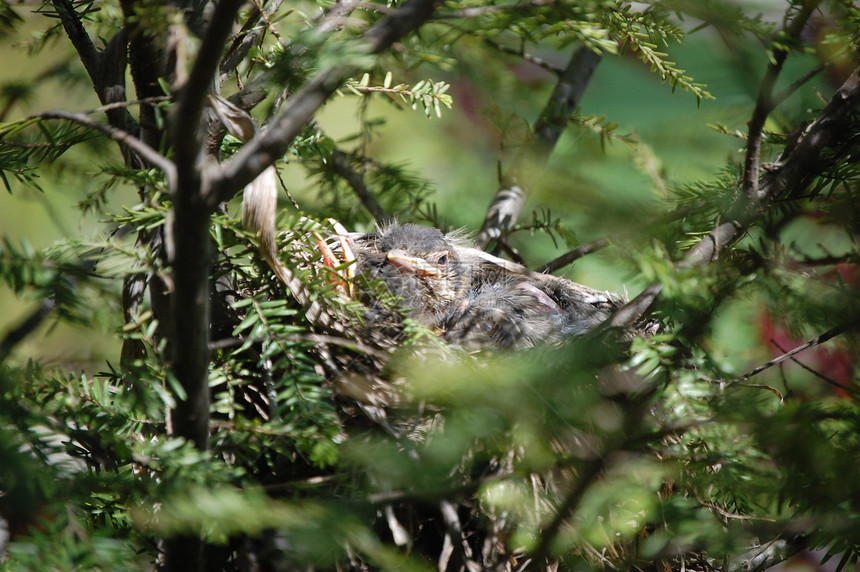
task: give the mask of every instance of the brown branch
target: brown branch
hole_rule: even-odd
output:
[[[174,289],[171,298],[171,320],[170,337],[171,371],[186,394],[178,399],[173,415],[175,435],[189,440],[200,450],[208,449],[209,433],[209,403],[208,368],[210,357],[208,346],[209,328],[209,284],[210,262],[209,216],[215,205],[206,204],[203,198],[205,181],[200,172],[201,156],[203,150],[201,121],[205,102],[218,66],[224,43],[232,30],[234,18],[243,0],[222,0],[216,6],[202,41],[198,56],[181,91],[170,127],[176,163],[176,176],[171,188],[175,218],[170,232],[175,250],[171,263]],[[183,554],[180,546],[170,567],[174,568],[189,554]]]
[[[54,110],[33,115],[30,118],[55,119],[60,119],[74,122],[91,129],[99,131],[136,152],[142,159],[163,172],[169,182],[176,177],[176,167],[174,163],[128,132],[94,120],[86,114],[61,111]]]
[[[765,202],[793,196],[805,189],[811,179],[828,166],[839,160],[840,156],[831,157],[827,163],[822,159],[823,150],[838,141],[840,135],[849,121],[849,115],[860,103],[860,67],[858,67],[849,76],[815,120],[799,132],[788,143],[780,156],[762,176],[759,185],[759,200],[751,205],[748,195],[741,194],[729,211],[728,221],[721,223],[689,251],[676,268],[683,269],[709,263],[717,258],[723,250],[745,233],[747,228],[764,213]],[[628,328],[641,317],[640,313],[649,309],[661,291],[661,286],[656,282],[619,310],[606,323],[606,327]]]
[[[539,67],[555,75],[561,74],[564,69],[535,55],[528,53],[523,49],[518,49],[510,48],[489,39],[484,39],[484,43],[498,51],[507,54],[516,56],[527,62]]]
[[[54,308],[55,302],[51,299],[44,299],[36,310],[35,310],[17,326],[7,332],[0,342],[0,363],[2,363],[10,354],[16,345],[37,329]]]
[[[436,19],[461,19],[474,18],[489,14],[507,11],[519,12],[525,10],[556,5],[560,4],[559,0],[533,0],[510,5],[490,5],[440,13],[433,18]]]
[[[556,86],[533,129],[533,139],[522,147],[503,174],[500,186],[489,206],[476,242],[480,248],[485,248],[490,242],[499,238],[504,230],[511,228],[519,217],[524,206],[530,189],[539,177],[540,173],[568,122],[569,116],[576,108],[602,56],[582,45],[572,55],[568,64],[559,76]]]
[[[287,101],[285,105],[267,128],[225,164],[221,170],[211,178],[211,190],[205,203],[212,208],[219,203],[232,197],[235,193],[253,180],[278,157],[284,154],[295,137],[319,109],[345,80],[362,69],[357,63],[341,63],[322,70]],[[392,44],[424,23],[432,16],[438,0],[411,0],[391,15],[381,20],[362,35],[358,45],[363,45],[363,52],[375,55],[387,50]]]
[[[764,125],[770,113],[775,108],[775,101],[773,97],[773,90],[777,79],[789,54],[789,49],[776,48],[760,85],[755,107],[748,125],[748,131],[743,184],[743,189],[751,202],[755,203],[765,198],[760,195],[759,187],[761,152]],[[795,42],[805,27],[808,20],[820,0],[808,0],[801,8],[799,12],[790,25],[780,32],[789,41]]]
[[[53,0],[53,4],[59,16],[66,34],[78,55],[91,81],[94,90],[100,102],[107,105],[123,101],[125,97],[124,79],[127,61],[126,57],[128,38],[128,30],[124,28],[119,30],[107,44],[103,52],[99,53],[85,29],[70,0]],[[127,110],[117,110],[109,109],[107,114],[109,123],[113,126],[136,135],[139,128],[137,123]]]
[[[576,484],[569,492],[555,512],[554,518],[541,529],[538,544],[529,556],[530,560],[527,570],[546,570],[546,565],[545,559],[549,556],[551,547],[555,541],[564,523],[568,519],[570,514],[580,502],[588,488],[604,468],[606,460],[606,456],[597,456],[588,461],[578,474],[578,480]]]
[[[387,213],[370,190],[365,183],[362,175],[353,168],[346,153],[336,148],[332,154],[330,164],[333,172],[345,180],[349,185],[367,211],[371,214],[377,223],[382,224],[392,221],[393,217]]]
[[[91,80],[95,85],[99,85],[100,55],[74,9],[73,3],[68,0],[52,0],[53,5],[59,16],[66,34],[79,56]]]
[[[741,383],[762,372],[772,367],[792,358],[803,351],[824,343],[835,337],[860,326],[860,320],[856,320],[833,328],[811,340],[755,368],[749,372],[729,382],[731,384]],[[832,382],[848,392],[848,388],[840,384]]]
[[[539,273],[552,273],[561,268],[568,265],[581,258],[596,251],[604,248],[609,245],[608,239],[602,238],[597,240],[581,245],[548,262],[535,270]]]
[[[124,18],[124,28],[129,35],[128,50],[128,61],[130,73],[137,97],[143,99],[154,97],[162,97],[166,95],[159,84],[159,78],[169,77],[165,66],[164,49],[160,36],[148,30],[137,13],[135,0],[120,0]],[[151,147],[158,149],[163,139],[163,131],[158,121],[155,107],[145,106],[140,109],[138,120],[140,124],[140,138]]]
[[[198,169],[199,154],[203,151],[202,139],[201,120],[206,101],[219,64],[224,42],[231,32],[235,16],[242,4],[243,0],[224,0],[218,2],[186,83],[180,87],[180,93],[177,106],[171,122],[172,138],[176,155],[176,162],[179,167],[181,177],[184,171]]]
[[[832,65],[830,62],[822,62],[817,65],[792,82],[792,83],[777,94],[772,99],[775,107],[779,106],[801,87],[823,71]]]
[[[794,538],[778,538],[751,549],[742,555],[727,562],[724,569],[728,572],[760,572],[768,569],[775,565],[788,559],[809,546],[808,536],[799,536]]]
[[[806,371],[824,381],[850,394],[852,389],[819,372],[800,361],[797,357],[791,356],[791,361]],[[782,352],[787,352],[787,350],[774,339],[772,337],[769,341]]]

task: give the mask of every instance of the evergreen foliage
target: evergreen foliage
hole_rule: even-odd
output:
[[[0,285],[23,303],[5,312],[0,347],[0,567],[4,570],[763,570],[802,553],[849,571],[860,565],[860,385],[858,381],[860,152],[860,8],[848,0],[785,0],[763,15],[746,2],[589,0],[322,2],[108,2],[49,0],[41,4],[0,3],[0,40],[13,39],[28,68],[23,79],[0,77],[0,175],[8,198],[34,193],[49,202],[82,173],[90,180],[75,197],[83,223],[78,233],[43,247],[5,230],[0,237]],[[324,265],[321,243],[333,234],[331,218],[359,232],[399,219],[449,228],[513,187],[532,196],[533,212],[491,229],[489,248],[517,261],[558,270],[599,249],[601,271],[630,281],[631,301],[599,330],[552,346],[509,352],[452,348],[407,314],[383,285],[361,276],[345,280],[349,263]],[[660,139],[684,141],[684,160],[707,161],[707,177],[679,180],[660,140],[650,140],[594,103],[579,104],[594,67],[614,64],[633,92],[648,85],[637,77],[642,65],[662,84],[662,108],[636,112],[669,116]],[[734,61],[706,56],[749,96],[730,100],[733,115],[709,121],[734,151],[722,162],[696,148],[706,120],[683,126],[727,91],[698,81],[675,51],[695,43],[727,46]],[[310,294],[305,304],[265,261],[265,239],[242,224],[238,198],[274,165],[282,198],[276,223],[278,260]],[[81,337],[110,334],[107,363],[59,359],[46,347],[27,352],[23,344],[62,324]],[[499,164],[497,182],[456,168],[470,154]],[[59,80],[71,94],[90,89],[86,113],[57,95],[34,111]],[[348,106],[358,127],[346,136],[328,115]],[[415,153],[409,164],[384,151],[390,134]],[[452,151],[443,169],[427,141]],[[589,161],[612,182],[591,185]],[[420,133],[411,132],[414,116],[427,117]],[[494,141],[483,149],[468,148],[480,137]],[[452,182],[449,195],[430,179]],[[311,305],[335,321],[321,322]]]

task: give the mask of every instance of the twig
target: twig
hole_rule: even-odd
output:
[[[86,127],[99,131],[136,152],[142,159],[163,172],[169,181],[175,178],[176,170],[174,163],[140,140],[127,132],[109,125],[104,124],[94,120],[84,113],[75,113],[55,110],[39,113],[31,116],[31,118],[53,119],[60,119],[74,122]]]
[[[303,342],[308,342],[316,344],[328,344],[343,347],[382,360],[387,360],[390,356],[386,353],[360,342],[342,337],[329,335],[308,333],[309,334],[290,334],[277,338],[282,341]],[[240,346],[248,341],[246,338],[236,336],[214,341],[209,344],[210,349],[225,349]],[[257,339],[262,342],[265,338],[261,337]]]
[[[773,98],[774,107],[778,107],[780,105],[801,87],[823,71],[832,65],[830,62],[822,62],[798,78],[776,95]]]
[[[270,6],[269,10],[264,10],[264,8],[259,0],[252,0],[266,26],[272,35],[277,39],[279,44],[285,49],[288,47],[288,43],[283,38],[280,33],[271,21],[269,16],[275,12],[277,8],[273,8]]]
[[[334,173],[343,178],[352,189],[363,205],[373,217],[377,223],[382,224],[392,221],[392,218],[379,203],[374,195],[370,190],[365,183],[362,175],[353,168],[346,153],[336,148],[332,153],[330,165]]]
[[[822,380],[832,385],[841,389],[850,395],[852,392],[850,388],[813,369],[796,358],[792,356],[791,361],[795,363],[803,369]],[[770,342],[781,351],[786,352],[787,350],[783,347],[774,339],[770,339]]]
[[[729,382],[729,384],[735,384],[745,381],[762,372],[791,358],[801,352],[826,342],[831,339],[854,328],[860,326],[860,320],[856,320],[831,329],[817,337],[755,368],[749,372]],[[833,382],[840,387],[848,391],[843,385]]]
[[[44,299],[38,308],[34,311],[16,327],[9,331],[0,342],[0,363],[2,363],[9,355],[16,345],[37,329],[54,308],[55,304],[52,299]]]
[[[232,197],[238,190],[251,182],[271,164],[272,157],[282,156],[295,137],[319,109],[349,76],[360,70],[354,65],[336,63],[322,70],[289,99],[268,127],[225,164],[221,170],[212,176],[210,190],[206,203],[210,208]],[[424,23],[432,16],[438,0],[411,0],[391,15],[381,20],[361,36],[360,44],[364,44],[366,53],[378,54],[389,48],[392,44]]]
[[[504,53],[520,57],[525,61],[541,68],[555,75],[559,75],[563,73],[564,69],[549,62],[535,55],[528,53],[523,49],[517,50],[498,43],[490,39],[484,39],[484,43],[497,50]]]
[[[104,112],[116,109],[126,108],[139,105],[159,103],[171,100],[170,96],[157,96],[155,97],[150,97],[127,101],[119,101],[106,104],[98,107],[89,112],[90,114],[100,112]]]
[[[760,195],[759,186],[761,151],[763,136],[763,129],[768,116],[775,107],[775,100],[773,96],[773,91],[776,80],[780,73],[789,53],[788,49],[776,48],[774,52],[770,63],[760,85],[755,107],[748,125],[748,132],[743,184],[743,190],[753,205],[764,198]],[[789,26],[781,32],[791,41],[795,41],[805,27],[808,20],[820,0],[812,0],[805,3]]]
[[[549,554],[550,548],[554,542],[564,523],[568,518],[571,511],[577,506],[592,482],[603,469],[605,462],[605,456],[600,456],[590,459],[578,474],[578,480],[576,484],[568,493],[561,504],[556,510],[553,519],[540,531],[539,542],[535,549],[528,555],[531,561],[527,569],[534,570],[540,570],[544,569],[546,558]]]
[[[597,240],[581,245],[544,264],[535,270],[537,273],[552,273],[561,268],[587,255],[604,248],[609,245],[609,239],[602,238]]]
[[[522,147],[503,174],[500,186],[489,206],[476,242],[480,248],[485,248],[491,241],[499,238],[502,232],[515,224],[525,204],[530,187],[534,184],[568,122],[569,116],[577,106],[602,56],[582,45],[573,53],[567,66],[559,76],[554,90],[534,127],[532,140]]]
[[[536,8],[556,5],[560,4],[559,0],[534,0],[510,5],[490,5],[447,12],[443,12],[435,16],[434,19],[457,19],[474,18],[489,14],[507,11],[512,11],[516,12]]]

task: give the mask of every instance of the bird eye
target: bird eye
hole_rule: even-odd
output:
[[[441,267],[446,265],[448,261],[448,255],[447,253],[440,255],[437,261],[437,265]]]

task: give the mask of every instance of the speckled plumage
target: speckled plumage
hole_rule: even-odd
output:
[[[411,316],[452,344],[466,347],[519,348],[560,341],[568,337],[583,334],[603,322],[622,301],[618,298],[554,276],[535,273],[522,266],[497,258],[471,247],[457,234],[445,235],[435,228],[411,224],[393,224],[373,233],[354,237],[357,259],[357,272],[383,281],[391,293],[402,299],[403,306],[411,312]]]

